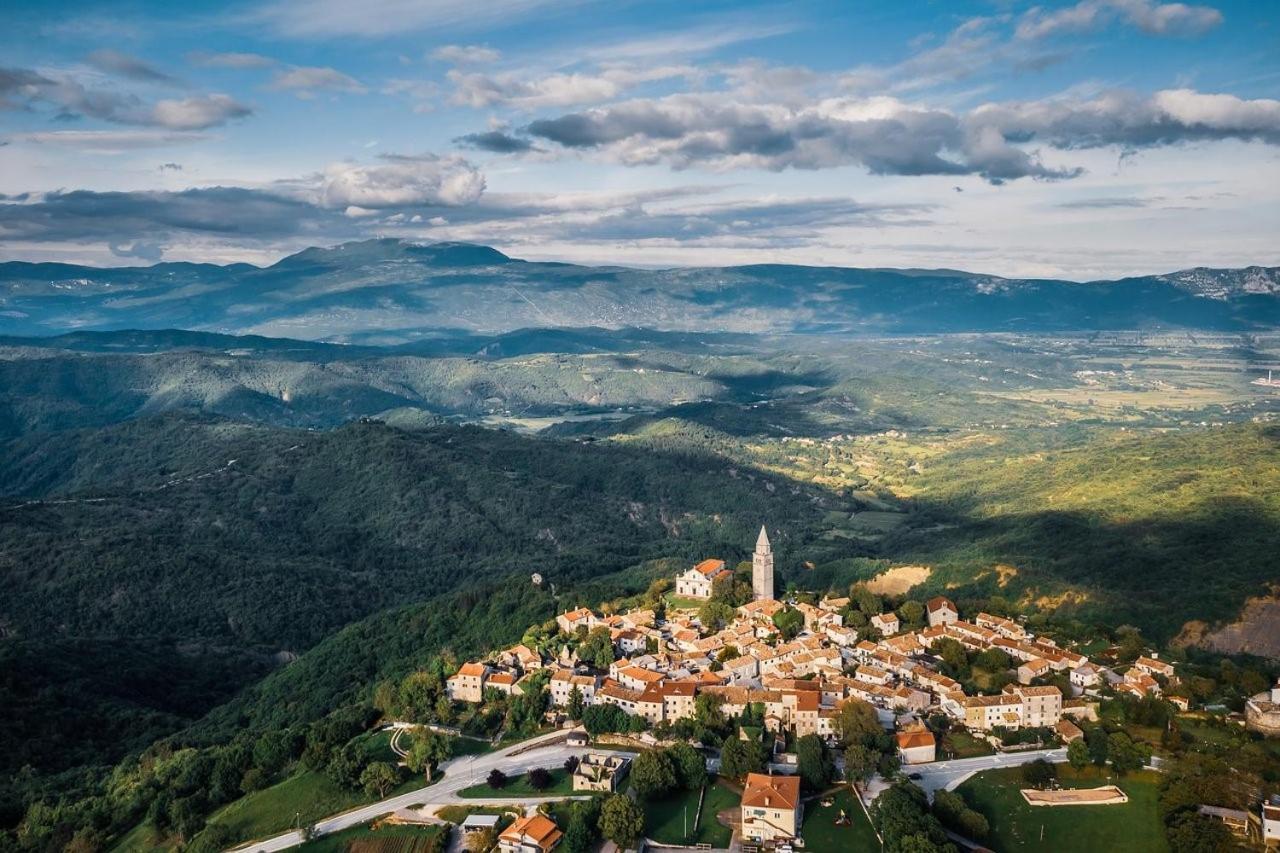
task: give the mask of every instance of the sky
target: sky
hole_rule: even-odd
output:
[[[946,267],[1010,276],[1090,280],[1208,266],[1280,265],[1280,3],[1270,0],[1205,4],[1134,0],[730,3],[717,0],[265,0],[258,2],[0,2],[0,259],[132,266],[164,261],[268,264],[303,247],[376,237],[485,243],[522,258],[642,266],[722,265],[770,262],[869,267]]]

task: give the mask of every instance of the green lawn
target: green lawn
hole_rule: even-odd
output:
[[[474,799],[485,799],[530,796],[551,796],[572,794],[572,779],[564,767],[550,768],[552,783],[550,787],[540,791],[536,790],[530,785],[526,774],[521,774],[510,778],[502,789],[494,789],[484,782],[465,788],[458,792],[459,797]]]
[[[169,851],[176,848],[176,843],[161,843],[155,836],[153,825],[148,821],[144,821],[136,826],[116,843],[111,849],[111,853],[159,853],[159,851]]]
[[[699,791],[683,791],[660,799],[641,801],[645,814],[645,835],[657,842],[664,844],[687,844],[708,843],[717,848],[728,847],[731,831],[716,820],[717,812],[738,806],[741,795],[717,781],[707,785],[701,816],[695,827],[694,822],[698,807]]]
[[[476,755],[483,754],[492,751],[495,747],[488,741],[465,737],[457,737],[452,740],[452,753],[454,757]]]
[[[1000,853],[1023,850],[1050,850],[1056,853],[1091,853],[1102,850],[1122,850],[1128,853],[1162,853],[1168,849],[1157,807],[1158,774],[1147,771],[1112,780],[1129,795],[1129,802],[1123,805],[1048,807],[1030,807],[1019,793],[1023,786],[1019,768],[983,772],[966,781],[958,790],[972,806],[986,816],[993,830],[984,843]],[[1057,765],[1062,787],[1087,788],[1108,784],[1105,772],[1090,767],[1078,775],[1066,765]]]
[[[707,602],[704,600],[680,596],[670,593],[665,598],[668,608],[675,609],[699,609]]]
[[[944,743],[954,752],[954,758],[966,758],[994,754],[994,749],[985,741],[965,732],[951,732],[946,734]]]
[[[322,773],[311,771],[304,771],[278,784],[251,794],[231,803],[214,813],[209,822],[226,825],[236,841],[266,837],[321,818],[359,806],[370,800],[360,792],[344,790]]]
[[[880,850],[880,844],[864,811],[848,788],[843,788],[833,796],[811,800],[806,803],[801,832],[804,843],[804,850],[816,853],[838,853]],[[836,826],[836,821],[842,809],[851,822],[850,826]],[[832,800],[832,805],[828,807],[821,804],[826,799]]]
[[[302,845],[296,849],[310,853],[345,853],[349,842],[361,839],[403,838],[417,840],[418,844],[414,851],[423,849],[427,841],[443,832],[443,827],[439,826],[420,827],[387,825],[374,830],[368,824],[321,837]],[[410,853],[410,848],[407,846],[398,848],[406,853]]]
[[[391,740],[394,730],[387,729],[375,732],[368,732],[357,737],[354,741],[361,746],[364,752],[371,760],[394,763],[399,763],[402,759],[394,753],[390,745]],[[408,749],[412,744],[412,735],[407,732],[401,736],[400,741],[403,748]]]

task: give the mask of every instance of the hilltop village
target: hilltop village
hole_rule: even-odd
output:
[[[877,708],[886,727],[900,721],[912,726],[928,712],[938,710],[974,733],[1053,727],[1067,741],[1081,734],[1070,718],[1096,719],[1095,689],[1103,685],[1137,697],[1159,696],[1178,681],[1172,663],[1143,655],[1122,675],[1044,637],[1033,636],[1015,620],[980,612],[965,620],[951,601],[941,595],[926,602],[926,626],[906,631],[895,612],[876,614],[869,620],[877,639],[865,639],[843,621],[849,598],[824,598],[813,604],[775,599],[773,553],[766,529],[761,529],[752,560],[752,600],[738,607],[722,626],[701,624],[696,608],[670,608],[665,619],[648,609],[604,616],[582,606],[557,615],[556,622],[563,634],[579,636],[606,628],[616,654],[606,670],[590,665],[567,646],[550,662],[523,644],[509,648],[484,661],[466,663],[446,682],[449,698],[479,704],[488,690],[519,695],[523,684],[541,670],[549,670],[550,698],[555,707],[613,705],[653,726],[692,718],[697,695],[716,696],[725,716],[739,716],[751,705],[763,705],[765,728],[799,738],[812,733],[835,742],[838,712],[845,700],[859,699]],[[933,650],[945,639],[972,651],[998,650],[1015,662],[1017,679],[995,695],[968,695],[957,681],[943,674]],[[673,579],[677,598],[708,601],[716,584],[733,576],[723,560],[708,558]],[[913,744],[912,760],[932,760],[932,737],[922,730],[903,731],[900,741]],[[1068,673],[1072,695],[1043,682],[1060,673]],[[780,614],[796,614],[793,636],[779,626],[790,622]],[[1168,699],[1185,710],[1186,699],[1172,694]]]

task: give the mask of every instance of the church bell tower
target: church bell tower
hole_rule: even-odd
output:
[[[774,598],[774,560],[771,545],[764,526],[762,525],[753,556],[752,585],[754,599],[758,601]]]

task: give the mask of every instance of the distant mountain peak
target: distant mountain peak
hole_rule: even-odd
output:
[[[375,263],[381,261],[410,260],[445,266],[486,266],[510,263],[512,259],[497,249],[487,246],[462,242],[418,243],[397,238],[375,238],[366,240],[345,242],[331,247],[310,247],[280,260],[275,267],[293,267],[317,265],[342,265]]]
[[[1280,295],[1280,267],[1249,266],[1237,269],[1220,269],[1199,267],[1154,277],[1158,280],[1167,282],[1203,298],[1222,300],[1244,295]]]

